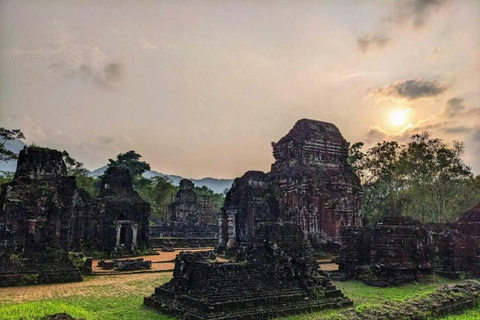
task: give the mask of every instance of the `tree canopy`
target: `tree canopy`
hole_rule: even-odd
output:
[[[375,222],[387,215],[408,215],[416,218],[423,222],[432,222],[436,223],[452,221],[462,212],[480,200],[480,179],[474,177],[470,169],[461,158],[465,148],[463,143],[455,142],[450,146],[440,139],[430,137],[428,132],[412,135],[407,143],[401,144],[395,141],[385,141],[376,145],[364,152],[360,151],[364,143],[357,143],[351,146],[349,153],[349,163],[362,180],[363,188],[363,210],[369,222]]]
[[[146,171],[150,170],[150,166],[147,162],[139,160],[142,156],[133,150],[124,153],[118,154],[115,160],[109,159],[109,167],[121,165],[126,166],[130,171],[133,176],[141,175]]]
[[[0,160],[2,161],[6,161],[19,158],[18,157],[18,155],[11,151],[6,148],[5,146],[8,141],[11,141],[17,139],[25,139],[25,137],[21,130],[19,129],[10,130],[2,127],[0,127]]]

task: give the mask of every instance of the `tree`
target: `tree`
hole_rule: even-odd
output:
[[[98,193],[98,182],[96,178],[88,176],[88,170],[84,167],[83,163],[78,161],[70,156],[66,150],[62,152],[64,162],[66,163],[67,169],[67,174],[76,176],[76,183],[78,188],[82,188],[88,192],[93,196],[96,196]]]
[[[178,191],[178,187],[175,187],[172,182],[168,177],[160,176],[149,178],[145,178],[141,176],[134,176],[134,187],[143,199],[149,203],[151,207],[151,218],[166,218],[168,211],[168,206],[171,202],[172,197]]]
[[[362,180],[363,190],[363,209],[367,218],[371,222],[379,221],[383,217],[390,214],[399,214],[412,216],[423,222],[448,222],[454,219],[467,208],[476,202],[480,193],[480,178],[474,178],[469,168],[463,161],[461,157],[464,151],[464,144],[455,141],[451,146],[445,143],[440,139],[431,139],[429,133],[425,132],[421,134],[412,135],[407,143],[403,144],[393,141],[379,143],[363,153],[359,143],[352,145],[349,154],[349,162]]]
[[[364,146],[364,142],[357,142],[350,147],[348,151],[348,156],[347,161],[348,163],[351,167],[354,173],[356,173],[360,172],[360,167],[365,155],[361,150]]]
[[[8,141],[11,141],[17,139],[25,139],[25,137],[23,133],[22,133],[20,129],[9,130],[2,127],[0,127],[0,160],[2,161],[6,161],[18,158],[17,154],[7,149],[6,148],[5,146]]]
[[[132,176],[136,176],[141,175],[146,171],[150,170],[150,166],[147,162],[138,160],[143,156],[132,150],[122,154],[118,154],[116,160],[109,159],[109,167],[121,165],[126,166],[131,172]]]

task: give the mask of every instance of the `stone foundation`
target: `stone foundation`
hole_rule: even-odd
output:
[[[265,223],[257,226],[254,249],[248,253],[246,263],[221,263],[208,261],[212,256],[208,253],[181,253],[176,259],[173,279],[168,283],[156,288],[153,295],[145,299],[145,304],[166,313],[194,320],[237,320],[266,319],[276,315],[307,312],[328,308],[336,308],[353,305],[351,301],[343,296],[318,269],[317,263],[311,256],[311,251],[299,226],[291,224]]]

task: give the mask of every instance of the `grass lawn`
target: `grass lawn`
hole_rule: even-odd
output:
[[[76,318],[88,320],[115,320],[119,319],[130,320],[169,320],[174,319],[143,306],[143,297],[146,292],[153,292],[153,287],[170,279],[165,276],[160,276],[152,283],[150,278],[149,282],[139,281],[132,283],[130,288],[135,288],[139,290],[122,290],[110,285],[94,287],[95,296],[87,294],[83,295],[74,295],[67,297],[59,297],[24,303],[4,302],[0,304],[0,320],[39,319],[44,316],[56,313],[65,312]],[[343,293],[355,302],[355,308],[360,309],[379,304],[388,300],[395,300],[402,301],[417,295],[423,295],[433,292],[436,287],[453,282],[436,276],[429,276],[417,285],[410,285],[397,288],[376,288],[367,286],[359,282],[353,281],[334,284],[343,291]],[[316,320],[328,318],[336,314],[338,310],[328,310],[326,311],[279,318],[277,320]],[[475,309],[466,311],[464,313],[443,318],[442,320],[480,320],[480,306]]]

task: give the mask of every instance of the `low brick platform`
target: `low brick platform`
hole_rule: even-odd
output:
[[[174,278],[168,283],[155,289],[155,293],[150,297],[145,298],[145,304],[166,313],[176,315],[189,320],[236,320],[267,319],[279,315],[308,312],[329,308],[349,307],[353,303],[334,287],[318,268],[318,264],[311,255],[311,250],[304,238],[300,227],[294,224],[264,223],[257,227],[254,249],[248,254],[246,263],[220,263],[211,261],[214,257],[213,252],[193,253],[181,253],[176,259]]]

